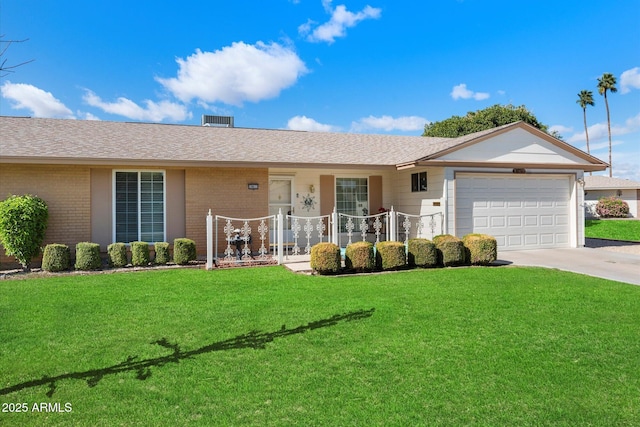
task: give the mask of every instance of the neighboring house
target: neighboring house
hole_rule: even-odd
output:
[[[627,202],[629,206],[629,217],[638,218],[638,214],[640,210],[640,182],[617,178],[612,178],[605,176],[588,176],[586,174],[584,178],[585,184],[584,188],[585,192],[585,214],[587,218],[598,218],[595,207],[599,199],[605,197],[616,197]]]
[[[330,213],[336,207],[339,212],[360,215],[364,212],[376,213],[382,207],[413,214],[443,213],[444,232],[462,236],[471,232],[494,234],[501,250],[556,247],[578,247],[584,245],[583,171],[602,171],[608,164],[521,122],[453,139],[403,136],[314,132],[95,121],[0,117],[0,195],[33,193],[47,201],[51,215],[45,241],[74,245],[79,241],[99,242],[103,251],[112,241],[168,241],[185,236],[195,240],[199,253],[204,255],[206,238],[205,216],[210,208],[215,214],[252,219],[282,210],[308,216]]]

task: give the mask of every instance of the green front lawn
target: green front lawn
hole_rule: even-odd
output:
[[[0,425],[128,426],[137,425],[433,425],[607,425],[640,425],[640,339],[640,287],[553,270],[511,267],[442,269],[343,277],[314,277],[291,274],[281,266],[217,271],[177,270],[0,281],[0,400],[4,411],[26,403],[28,413],[0,412]],[[43,401],[68,412],[33,412]]]
[[[585,227],[585,236],[589,238],[595,238],[619,240],[632,241],[640,241],[640,220],[586,220]]]

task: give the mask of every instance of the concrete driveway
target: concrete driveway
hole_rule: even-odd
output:
[[[522,266],[537,266],[562,270],[633,284],[640,285],[640,254],[618,252],[595,248],[584,247],[584,248],[547,249],[518,251],[503,251],[498,253],[498,263]]]

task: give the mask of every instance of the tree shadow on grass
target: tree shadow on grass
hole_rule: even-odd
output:
[[[251,331],[227,340],[215,342],[193,350],[186,351],[181,349],[179,345],[169,342],[166,338],[162,338],[149,344],[156,344],[171,350],[170,354],[160,357],[138,360],[138,356],[128,356],[126,360],[118,364],[103,368],[89,370],[81,372],[73,372],[51,377],[47,376],[13,385],[0,390],[0,395],[5,395],[28,388],[43,386],[48,386],[47,396],[52,397],[56,390],[58,383],[62,380],[73,379],[86,381],[89,387],[95,387],[105,376],[128,372],[135,372],[137,380],[145,380],[151,376],[151,367],[161,367],[170,363],[178,363],[184,359],[189,359],[202,354],[219,351],[250,348],[255,349],[264,349],[266,345],[276,339],[307,332],[316,329],[334,326],[340,323],[364,319],[372,316],[376,309],[359,310],[333,316],[293,328],[287,328],[285,324],[277,331],[269,332]]]

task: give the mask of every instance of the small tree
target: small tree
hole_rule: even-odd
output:
[[[48,219],[48,209],[46,204],[40,197],[30,195],[17,196],[13,195],[0,203],[0,242],[3,246],[7,256],[14,256],[26,271],[30,269],[32,259],[41,252]]]

